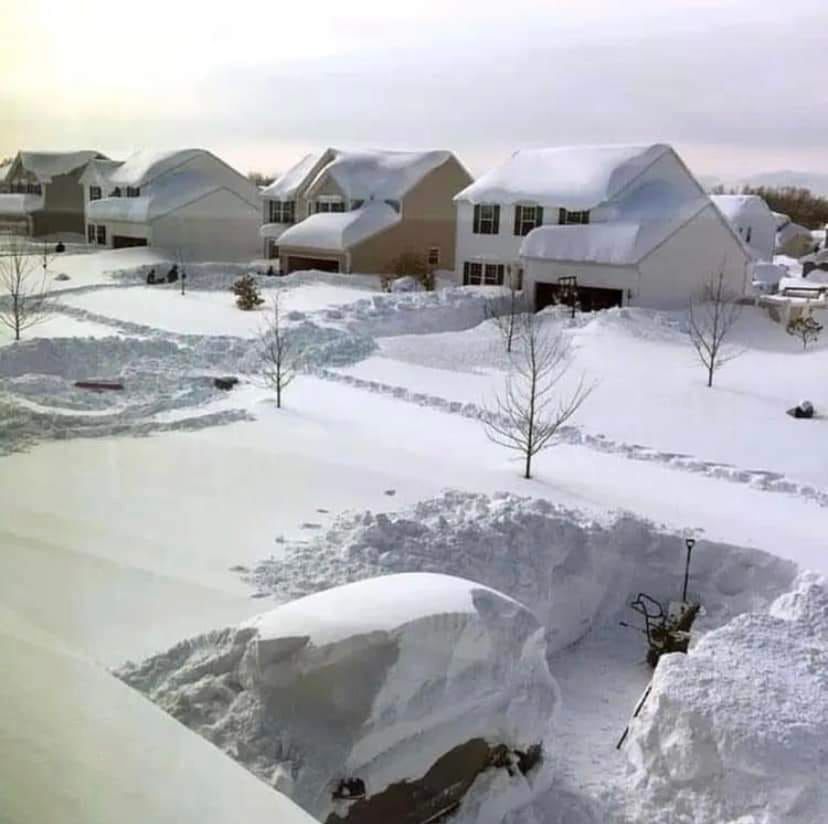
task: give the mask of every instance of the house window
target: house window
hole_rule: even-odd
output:
[[[89,200],[92,201],[97,200],[102,198],[102,191],[100,186],[90,186],[89,191]]]
[[[295,222],[295,201],[269,201],[269,222],[281,224],[291,224]]]
[[[389,199],[384,202],[391,207],[395,212],[400,213],[400,202],[397,200],[393,200]]]
[[[439,247],[430,247],[428,251],[427,261],[429,266],[439,266],[440,262],[440,251]]]
[[[464,264],[464,274],[463,281],[464,285],[502,285],[504,281],[504,276],[505,268],[504,264],[487,264],[466,261]]]
[[[590,224],[590,214],[589,210],[579,211],[570,211],[562,207],[559,211],[559,223],[565,225]]]
[[[543,208],[539,206],[529,206],[515,205],[514,236],[525,236],[536,227],[541,225],[543,221]]]
[[[128,186],[126,189],[126,197],[131,198],[140,196],[140,187],[134,187]]]
[[[122,192],[120,187],[115,187],[110,194],[111,197],[120,197],[122,196]]]
[[[340,200],[336,201],[324,200],[316,201],[316,213],[345,212],[344,203]]]
[[[97,244],[102,245],[106,245],[106,227],[103,225],[98,225],[96,228],[96,240]]]
[[[746,231],[745,239],[746,243],[750,244],[752,235],[752,227],[748,227]]]
[[[355,199],[351,201],[351,210],[356,210],[362,207],[364,203],[364,199]]]
[[[88,224],[87,229],[87,242],[94,245],[96,237],[96,228],[94,224]]]
[[[499,227],[500,205],[485,205],[479,204],[474,206],[473,233],[477,234],[494,235],[499,234]]]

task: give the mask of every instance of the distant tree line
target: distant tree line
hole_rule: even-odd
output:
[[[270,175],[255,171],[249,171],[247,174],[247,178],[255,185],[259,187],[267,186],[274,182],[276,175],[270,174]]]
[[[790,217],[794,222],[811,229],[822,229],[828,222],[828,198],[815,195],[807,188],[791,187],[760,187],[743,186],[741,190],[733,189],[727,189],[721,185],[712,190],[714,194],[754,194],[763,198],[773,211],[784,213]]]

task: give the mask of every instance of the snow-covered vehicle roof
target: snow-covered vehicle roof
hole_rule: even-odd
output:
[[[342,251],[398,223],[401,218],[395,209],[381,201],[370,201],[359,208],[345,212],[331,212],[314,214],[285,230],[279,237],[280,246],[291,246]]]
[[[515,152],[508,161],[484,175],[455,196],[455,201],[510,204],[524,202],[558,206],[574,210],[590,209],[613,198],[663,155],[673,151],[669,146],[662,144],[641,145],[569,146],[521,150]]]
[[[120,675],[264,779],[278,787],[323,822],[338,807],[331,795],[339,779],[350,777],[363,781],[367,801],[399,782],[419,781],[445,754],[474,742],[523,748],[546,739],[559,700],[546,663],[545,632],[536,617],[517,601],[485,586],[463,579],[431,573],[407,573],[364,580],[320,592],[285,604],[238,627],[192,639],[142,664],[125,666]],[[496,771],[473,772],[467,778],[484,782],[501,780]],[[524,804],[533,790],[518,776]],[[506,793],[489,808],[516,802]],[[240,685],[240,691],[220,686],[231,682]]]
[[[28,151],[20,151],[17,157],[23,169],[31,173],[42,183],[49,183],[54,177],[67,174],[83,166],[92,159],[105,157],[100,152],[93,150],[82,150],[71,152],[44,151],[40,152]]]

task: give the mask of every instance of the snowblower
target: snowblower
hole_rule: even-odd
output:
[[[682,595],[680,601],[670,601],[666,608],[662,603],[645,593],[638,593],[637,597],[630,603],[630,607],[644,618],[644,628],[636,627],[626,622],[620,622],[622,626],[638,630],[646,636],[648,645],[647,661],[652,667],[656,666],[661,655],[674,652],[686,653],[689,645],[691,628],[700,608],[699,600],[688,599],[687,591],[691,554],[696,540],[689,537],[686,541],[687,554]]]

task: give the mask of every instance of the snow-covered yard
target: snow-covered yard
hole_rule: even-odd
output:
[[[805,398],[828,411],[826,342],[805,351],[757,309],[745,308],[732,342],[744,351],[718,374],[715,388],[707,389],[681,316],[621,309],[570,320],[548,311],[543,323],[571,339],[575,363],[567,381],[585,373],[597,388],[554,448],[536,457],[534,479],[522,480],[516,458],[489,441],[477,417],[503,384],[508,361],[485,305],[491,290],[449,289],[432,295],[380,294],[367,282],[342,277],[262,279],[266,294],[279,289],[290,332],[312,355],[277,411],[270,392],[257,384],[253,340],[262,314],[236,310],[222,272],[192,278],[187,293],[142,284],[138,267],[153,265],[145,249],[63,257],[72,272],[58,312],[18,344],[0,340],[0,545],[0,608],[30,635],[49,639],[50,652],[36,666],[67,665],[50,657],[55,644],[110,667],[148,658],[213,629],[232,627],[287,600],[387,573],[447,573],[493,588],[524,603],[546,628],[547,662],[560,694],[555,733],[549,737],[550,782],[516,799],[513,823],[650,820],[654,807],[636,807],[630,780],[656,798],[673,788],[663,719],[651,714],[677,694],[684,658],[669,662],[671,674],[631,735],[634,772],[614,745],[649,677],[641,636],[618,626],[630,595],[643,589],[667,600],[678,594],[683,566],[683,535],[699,537],[692,582],[706,608],[698,629],[708,633],[693,671],[709,678],[718,637],[726,650],[744,645],[744,636],[727,630],[734,618],[766,626],[769,606],[794,588],[799,568],[828,574],[823,532],[828,513],[828,419],[794,420],[784,410]],[[122,378],[124,392],[89,395],[72,384],[85,377]],[[227,373],[243,379],[229,394],[213,388],[211,376]],[[819,698],[806,732],[822,729]],[[640,765],[650,764],[662,783],[649,785]],[[691,821],[678,806],[671,821]],[[704,692],[690,696],[704,713]]]

